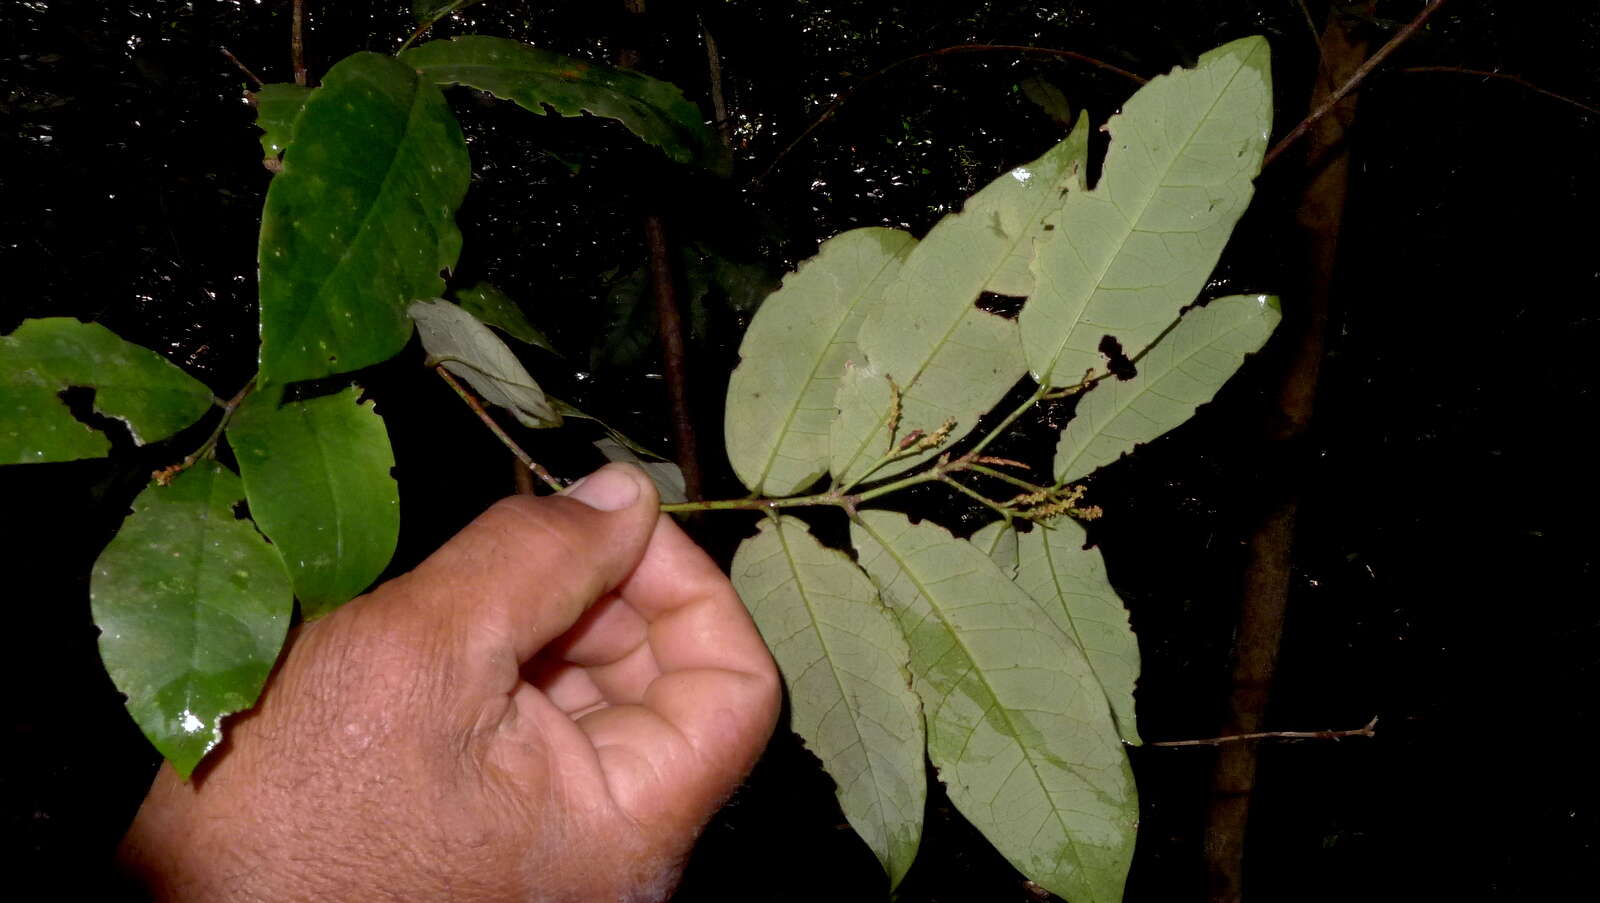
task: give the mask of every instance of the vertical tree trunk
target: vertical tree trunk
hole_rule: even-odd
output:
[[[1249,542],[1236,639],[1232,686],[1223,735],[1263,731],[1284,623],[1291,576],[1294,526],[1299,500],[1298,462],[1304,454],[1300,447],[1311,423],[1316,387],[1323,357],[1338,242],[1349,182],[1348,132],[1354,120],[1356,97],[1352,94],[1313,127],[1305,149],[1307,179],[1296,217],[1305,245],[1305,281],[1297,297],[1286,298],[1283,341],[1288,344],[1275,406],[1265,436],[1265,460],[1272,462],[1273,485],[1267,488],[1267,512]],[[1209,900],[1213,903],[1236,903],[1243,898],[1245,840],[1257,770],[1257,743],[1248,741],[1220,745],[1205,836]],[[1351,33],[1351,21],[1336,8],[1330,10],[1321,40],[1322,61],[1308,109],[1316,110],[1353,74],[1368,55],[1367,41]],[[1370,16],[1376,3],[1368,1],[1358,11]]]

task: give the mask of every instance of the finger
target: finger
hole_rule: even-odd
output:
[[[414,613],[413,627],[437,644],[441,637],[455,646],[457,669],[469,695],[508,692],[518,678],[520,665],[569,629],[591,604],[620,585],[640,561],[658,517],[656,491],[641,471],[625,465],[607,465],[570,488],[562,497],[518,496],[499,502],[466,527],[394,588],[395,606]]]
[[[670,519],[662,517],[638,566],[619,589],[620,596],[648,623],[649,645],[661,675],[648,686],[639,706],[619,706],[590,713],[579,722],[614,768],[607,776],[619,800],[637,819],[698,825],[720,804],[753,764],[773,729],[779,706],[778,671],[742,603],[721,571]]]

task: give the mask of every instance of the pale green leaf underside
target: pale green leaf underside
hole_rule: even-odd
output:
[[[263,214],[259,253],[261,313],[260,379],[271,385],[322,377],[378,363],[399,352],[413,328],[404,310],[412,301],[440,296],[444,287],[440,273],[454,267],[462,240],[453,218],[470,178],[466,146],[457,123],[439,91],[392,57],[358,52],[335,65],[307,100],[294,126],[294,140],[285,152],[282,171],[271,181]]]
[[[923,763],[924,735],[920,705],[903,668],[910,655],[899,627],[878,600],[878,594],[864,574],[843,553],[823,547],[796,518],[763,521],[759,533],[741,543],[729,573],[778,663],[790,692],[792,726],[834,779],[843,813],[884,865],[893,889],[915,858],[920,841],[927,780]]]
[[[531,324],[518,305],[510,297],[489,283],[479,282],[469,288],[455,292],[455,297],[460,307],[484,323],[502,330],[512,337],[555,354],[559,354],[545,335]]]
[[[1281,317],[1276,298],[1251,294],[1218,299],[1187,314],[1137,362],[1137,374],[1130,380],[1103,379],[1082,397],[1057,446],[1054,469],[1057,481],[1074,482],[1188,420],[1199,406],[1209,401],[1242,364],[1245,356],[1258,350],[1267,341]]]
[[[1082,650],[1103,689],[1122,739],[1133,745],[1141,744],[1136,725],[1133,694],[1140,670],[1139,648],[1124,605],[1110,584],[1099,549],[1085,549],[1086,535],[1083,528],[1069,518],[1058,518],[1046,528],[1040,524],[1018,538],[1018,567],[1015,581],[1037,601],[1045,612]]]
[[[917,428],[931,432],[953,418],[959,434],[970,429],[1026,373],[1016,323],[977,309],[975,303],[984,291],[1023,296],[1032,289],[1027,267],[1036,243],[1048,239],[1045,220],[1067,197],[1080,192],[1087,141],[1086,119],[1079,124],[1065,139],[1039,158],[1002,175],[968,200],[960,213],[944,217],[910,253],[896,279],[883,289],[883,300],[868,312],[858,337],[859,355],[847,368],[834,405],[841,411],[830,434],[830,471],[841,483],[851,484],[865,477],[891,444],[889,431],[892,402],[889,379],[902,391],[899,436]],[[876,475],[885,476],[913,467],[935,451],[884,466]]]
[[[309,87],[290,83],[265,84],[250,95],[256,109],[256,126],[264,132],[259,139],[265,155],[270,158],[278,157],[292,142],[294,125],[313,89]]]
[[[984,525],[970,537],[969,541],[993,560],[1003,573],[1010,577],[1015,577],[1018,566],[1018,532],[1009,520],[997,520]]]
[[[914,685],[926,711],[930,757],[956,806],[1020,871],[1052,892],[1078,903],[1119,902],[1133,848],[1138,806],[1131,771],[1105,697],[1086,659],[1020,586],[1013,582],[977,547],[932,524],[913,525],[901,514],[863,510],[851,529],[862,562],[909,641]]]
[[[1196,69],[1174,71],[1143,86],[1106,125],[1112,136],[1100,181],[1092,191],[1070,193],[1056,219],[1056,238],[1042,245],[1033,265],[1038,287],[1018,317],[1029,368],[1037,379],[1052,385],[1071,385],[1105,361],[1098,349],[1104,335],[1114,335],[1127,355],[1136,355],[1160,334],[1204,286],[1233,227],[1250,200],[1271,125],[1270,55],[1264,38],[1243,38],[1202,55]]]
[[[687,502],[685,479],[678,465],[668,461],[647,459],[638,453],[638,446],[626,444],[620,440],[626,438],[613,431],[610,437],[597,440],[593,443],[609,462],[619,462],[631,464],[640,468],[656,487],[661,502],[671,504]]]
[[[585,113],[617,120],[643,140],[680,162],[710,161],[716,157],[715,140],[697,107],[686,99],[675,85],[629,70],[572,58],[503,38],[471,35],[448,40],[430,42],[400,53],[400,61],[417,69],[426,80],[439,84],[461,84],[482,90],[541,114],[548,107],[564,117]]]
[[[508,409],[523,426],[538,428],[560,426],[562,419],[549,402],[545,394],[515,355],[489,327],[461,307],[448,301],[417,301],[408,308],[408,314],[416,322],[421,340],[431,362],[439,362],[449,371],[467,381],[487,402]]]
[[[277,406],[275,393],[254,394],[238,409],[226,432],[238,461],[252,517],[282,553],[306,618],[327,613],[367,589],[387,565],[397,544],[399,521],[397,485],[391,474],[394,458],[382,418],[367,404],[358,403],[358,389],[354,386],[335,394]]]
[[[70,387],[95,388],[94,411],[125,421],[136,444],[162,440],[199,419],[214,403],[210,390],[153,350],[123,340],[103,326],[67,318],[26,319],[12,334],[0,337],[0,464],[53,462],[104,456],[111,447],[105,435],[74,419],[58,393]]]
[[[728,458],[741,481],[756,494],[779,496],[792,494],[812,484],[828,470],[829,429],[837,414],[833,401],[847,361],[859,358],[855,339],[867,310],[880,299],[884,286],[893,281],[917,240],[905,232],[883,228],[864,228],[845,232],[823,243],[818,253],[785,278],[780,288],[764,301],[750,323],[740,348],[741,361],[730,377],[725,416],[725,433]]]
[[[277,657],[292,614],[290,581],[280,556],[248,523],[236,518],[231,507],[244,496],[239,478],[214,461],[202,461],[174,478],[169,486],[150,485],[134,500],[132,514],[95,563],[90,586],[91,609],[98,629],[100,654],[116,687],[128,697],[126,705],[143,733],[185,778],[221,738],[222,717],[253,705]]]

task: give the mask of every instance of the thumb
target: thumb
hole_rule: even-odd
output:
[[[462,642],[462,663],[471,674],[485,666],[514,682],[519,666],[555,638],[567,631],[590,605],[622,584],[640,562],[659,515],[657,491],[642,471],[629,465],[610,464],[587,476],[558,496],[519,495],[500,501],[478,517],[406,577],[404,595],[435,629]]]

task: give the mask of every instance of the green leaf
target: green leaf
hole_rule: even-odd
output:
[[[1046,236],[1044,217],[1080,189],[1088,137],[1085,119],[1067,138],[1036,160],[1007,172],[969,199],[961,212],[942,219],[909,254],[896,280],[884,289],[882,303],[868,312],[858,338],[860,354],[841,379],[835,405],[841,410],[830,434],[830,471],[848,486],[865,477],[891,446],[890,425],[894,406],[890,378],[901,390],[898,437],[916,428],[931,433],[952,419],[963,433],[1000,400],[1026,372],[1016,323],[975,308],[981,292],[1023,296],[1033,288],[1027,265],[1036,243]],[[933,449],[919,456],[902,458],[876,472],[880,477],[904,470],[939,452]]]
[[[864,228],[845,232],[823,243],[817,255],[802,263],[758,309],[740,345],[741,362],[730,377],[725,415],[725,436],[729,460],[742,482],[758,495],[788,495],[807,487],[828,470],[829,428],[837,413],[833,401],[847,361],[860,357],[855,340],[866,311],[880,300],[883,287],[894,280],[916,240],[907,233],[885,228]]]
[[[762,522],[759,534],[745,539],[738,549],[729,573],[786,678],[791,704],[791,724],[834,779],[843,814],[885,866],[893,890],[908,869],[919,847],[926,790],[923,724],[919,701],[909,686],[904,663],[910,658],[905,639],[865,575],[843,553],[823,547],[800,520],[785,517]]]
[[[358,403],[356,386],[336,394],[277,405],[274,392],[252,394],[238,410],[227,428],[227,438],[237,457],[252,516],[285,557],[304,615],[309,619],[327,613],[367,589],[387,565],[395,549],[399,527],[398,490],[390,471],[395,461],[382,419],[369,404]]]
[[[656,486],[661,502],[670,504],[687,502],[685,481],[681,470],[676,463],[660,460],[648,460],[636,452],[636,446],[618,440],[627,438],[607,427],[613,438],[598,439],[593,443],[608,461],[628,463],[639,467]]]
[[[655,146],[677,162],[713,161],[719,157],[713,133],[707,128],[700,110],[674,85],[632,71],[568,57],[504,38],[474,35],[424,44],[401,53],[400,61],[417,69],[425,79],[438,84],[470,86],[540,114],[548,107],[560,116],[591,115],[616,119],[644,141]]]
[[[454,266],[462,242],[453,217],[469,182],[469,161],[460,129],[438,89],[392,57],[360,52],[335,65],[305,103],[280,172],[270,183],[264,210],[259,253],[261,321],[260,378],[264,384],[319,378],[381,362],[401,350],[413,328],[404,311],[412,301],[443,294],[441,272]]]
[[[997,520],[989,523],[982,527],[968,539],[971,543],[982,551],[1009,577],[1015,577],[1019,563],[1019,547],[1018,532],[1009,520]]]
[[[1257,351],[1272,333],[1281,317],[1276,298],[1260,295],[1223,297],[1187,314],[1137,362],[1137,374],[1129,380],[1103,379],[1078,401],[1074,417],[1061,434],[1054,466],[1057,481],[1073,482],[1186,421],[1201,404],[1207,403],[1241,365],[1246,355]]]
[[[280,554],[232,509],[244,497],[239,478],[214,461],[203,461],[176,476],[168,486],[150,485],[134,500],[132,514],[94,564],[90,587],[91,610],[98,629],[100,654],[116,687],[127,696],[127,708],[145,735],[185,778],[222,739],[222,717],[254,705],[282,646],[292,612],[290,581]]]
[[[929,523],[914,525],[898,513],[867,510],[851,525],[861,562],[900,623],[911,648],[914,685],[927,713],[930,757],[957,808],[1027,877],[1074,903],[1109,903],[1120,900],[1133,848],[1138,811],[1131,770],[1100,685],[1080,652],[1029,596],[976,547]]]
[[[1099,347],[1104,335],[1115,336],[1126,354],[1133,357],[1154,340],[1203,287],[1231,231],[1250,200],[1270,129],[1272,106],[1269,52],[1264,38],[1243,38],[1202,55],[1197,67],[1156,78],[1138,91],[1106,126],[1112,137],[1100,180],[1093,191],[1070,193],[1055,222],[1054,238],[1040,246],[1034,265],[1038,288],[1019,316],[1029,368],[1040,383],[1075,385],[1089,369],[1105,367]]]
[[[535,428],[560,426],[562,419],[550,404],[543,391],[514,354],[491,330],[470,313],[447,301],[416,301],[407,311],[416,322],[423,345],[429,356],[429,365],[439,361],[449,371],[463,378],[489,402],[507,409],[525,426]]]
[[[1023,94],[1053,120],[1063,126],[1070,126],[1073,121],[1070,103],[1061,89],[1047,79],[1037,75],[1032,75],[1023,79],[1020,84]]]
[[[1019,537],[1019,565],[1015,581],[1034,598],[1057,625],[1082,649],[1104,692],[1123,741],[1136,745],[1141,743],[1136,726],[1133,694],[1140,670],[1140,653],[1125,607],[1108,580],[1102,557],[1098,549],[1085,549],[1087,538],[1083,528],[1069,518],[1059,518],[1046,527],[1040,524]]]
[[[498,328],[520,341],[559,355],[555,348],[544,335],[530,323],[518,305],[504,293],[490,283],[480,282],[471,287],[454,293],[460,307],[484,323]]]
[[[111,447],[104,435],[75,419],[58,395],[64,389],[81,386],[95,389],[94,411],[125,421],[136,444],[162,440],[196,421],[214,402],[210,390],[154,351],[123,340],[103,326],[67,318],[26,319],[12,334],[0,337],[0,464],[53,462],[104,456]]]
[[[431,24],[457,11],[476,4],[482,0],[414,0],[412,7],[416,21],[420,24]]]
[[[295,123],[313,89],[309,87],[290,83],[265,84],[249,95],[256,109],[256,126],[263,131],[260,141],[265,157],[276,158],[289,146],[293,138]]]

